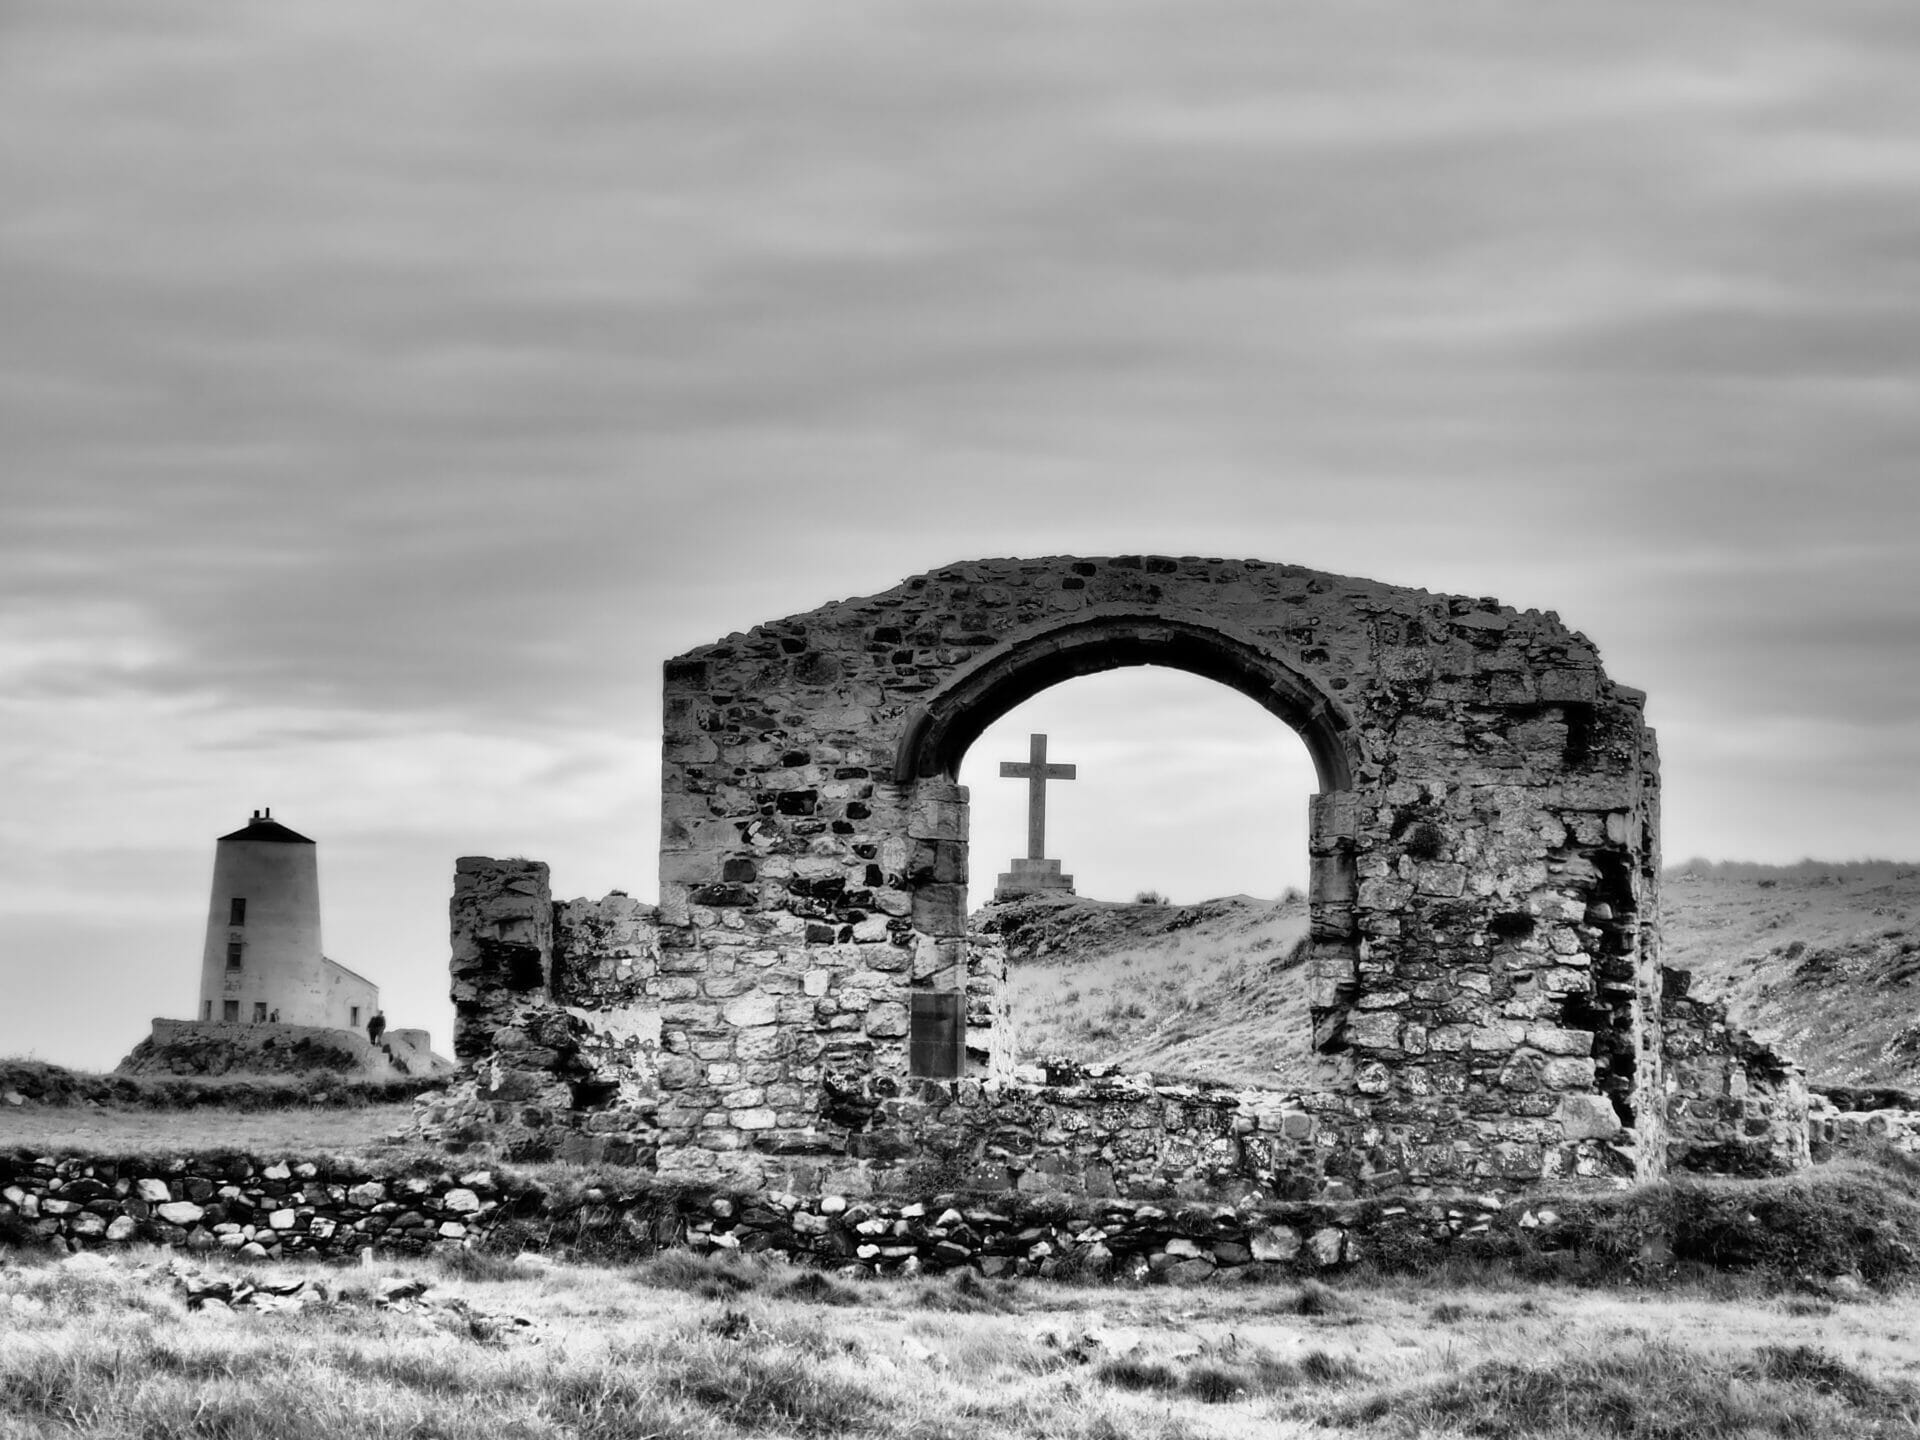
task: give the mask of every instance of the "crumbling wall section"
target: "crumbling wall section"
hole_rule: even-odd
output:
[[[547,864],[538,861],[469,856],[456,860],[453,895],[450,903],[451,997],[455,1007],[454,1057],[470,1062],[496,1050],[498,1033],[511,1029],[524,1007],[544,1001],[548,995],[552,958],[552,911]]]
[[[1746,1175],[1764,1175],[1800,1168],[1810,1163],[1809,1095],[1803,1071],[1729,1022],[1726,1005],[1690,997],[1691,973],[1667,968],[1663,973],[1664,989],[1661,1023],[1665,1060],[1668,1164],[1672,1169]]]
[[[554,904],[551,1000],[564,1007],[586,1028],[581,1039],[582,1051],[593,1070],[634,1097],[656,1090],[660,1031],[658,989],[659,955],[655,909],[616,891],[599,901],[580,899]]]
[[[658,968],[651,909],[620,895],[556,906],[551,897],[547,865],[538,861],[471,856],[457,860],[450,920],[456,1053],[467,1067],[465,1076],[418,1112],[423,1137],[456,1143],[485,1136],[512,1159],[652,1164],[655,1156],[657,1003],[650,994]]]
[[[1816,1164],[1850,1153],[1870,1152],[1883,1148],[1920,1157],[1920,1096],[1884,1086],[1846,1086],[1822,1084],[1814,1088],[1809,1103],[1807,1130],[1811,1155]]]

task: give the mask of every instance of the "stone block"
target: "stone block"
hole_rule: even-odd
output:
[[[1358,834],[1361,822],[1361,796],[1351,790],[1332,790],[1314,794],[1309,799],[1309,827],[1310,849],[1322,854],[1338,848],[1342,842],[1351,842]]]
[[[1555,1114],[1567,1141],[1589,1139],[1612,1140],[1622,1128],[1622,1123],[1610,1100],[1603,1096],[1588,1094],[1569,1094],[1561,1097]]]
[[[747,1028],[771,1025],[778,1019],[779,1000],[776,995],[754,992],[735,999],[722,1008],[722,1015],[727,1023],[739,1028]]]
[[[907,834],[909,839],[949,841],[964,844],[967,838],[967,791],[964,787],[923,777],[915,786],[908,817]]]
[[[1525,1032],[1524,1044],[1553,1056],[1591,1056],[1594,1034],[1589,1031],[1530,1025]]]
[[[1410,882],[1385,878],[1370,878],[1362,881],[1359,886],[1357,904],[1360,909],[1387,912],[1393,912],[1405,909],[1413,897],[1414,887]]]
[[[1469,1046],[1473,1051],[1488,1053],[1504,1053],[1515,1049],[1524,1040],[1525,1026],[1514,1023],[1473,1026],[1469,1034]]]
[[[918,886],[912,893],[911,912],[914,928],[933,937],[963,939],[966,933],[965,888],[957,885],[931,883]]]
[[[1356,1013],[1348,1017],[1345,1034],[1348,1043],[1353,1046],[1379,1049],[1398,1048],[1402,1020],[1395,1012]]]
[[[1468,870],[1464,865],[1438,862],[1420,862],[1415,865],[1414,887],[1417,893],[1438,898],[1458,898],[1464,894]]]
[[[1595,1077],[1595,1069],[1592,1060],[1575,1058],[1550,1059],[1541,1067],[1542,1082],[1550,1089],[1558,1090],[1575,1089],[1585,1090],[1593,1085]]]

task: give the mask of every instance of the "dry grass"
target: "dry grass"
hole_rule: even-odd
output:
[[[1920,1435],[1920,1361],[1908,1339],[1919,1313],[1907,1297],[1840,1306],[1563,1290],[1349,1284],[1310,1300],[1291,1287],[1218,1287],[1203,1291],[844,1279],[757,1258],[716,1264],[680,1254],[614,1270],[511,1259],[406,1266],[431,1286],[423,1303],[381,1309],[373,1272],[280,1265],[239,1275],[322,1280],[330,1297],[294,1313],[190,1311],[163,1255],[149,1252],[44,1263],[0,1254],[0,1436],[438,1437],[851,1436],[899,1437],[1273,1437],[1316,1435],[1665,1436]],[[530,1325],[480,1324],[505,1313]]]
[[[1057,1056],[1151,1070],[1165,1078],[1188,1077],[1234,1084],[1287,1088],[1315,1086],[1318,1064],[1312,1052],[1302,947],[1308,923],[1304,900],[1266,901],[1236,897],[1193,906],[1113,905],[1087,901],[1032,907],[1033,920],[1010,939],[1010,991],[1021,1058]]]
[[[98,1106],[53,1106],[32,1104],[0,1107],[0,1149],[52,1150],[128,1157],[163,1157],[215,1148],[255,1154],[390,1156],[405,1145],[393,1133],[404,1132],[414,1115],[411,1103],[370,1105],[350,1110],[317,1105],[277,1110],[239,1110],[216,1106],[170,1111]]]
[[[1729,1001],[1740,1023],[1802,1062],[1815,1081],[1913,1088],[1920,1080],[1920,866],[1887,862],[1779,867],[1690,863],[1670,869],[1662,885],[1664,963],[1695,972],[1694,994]]]

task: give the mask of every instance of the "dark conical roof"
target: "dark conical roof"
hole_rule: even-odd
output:
[[[314,844],[314,841],[271,819],[270,812],[256,812],[244,828],[219,837],[219,841],[249,841],[297,844]]]

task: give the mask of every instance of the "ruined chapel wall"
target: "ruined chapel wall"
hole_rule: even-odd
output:
[[[599,901],[552,902],[547,866],[543,862],[472,856],[458,860],[450,916],[456,1051],[467,1071],[442,1098],[426,1106],[421,1126],[436,1139],[484,1133],[511,1158],[652,1163],[658,1039],[657,956],[652,908],[617,893]]]
[[[915,578],[892,591],[764,625],[678,657],[665,667],[660,972],[684,978],[661,1002],[663,1166],[691,1176],[773,1177],[807,1156],[845,1154],[852,1135],[824,1106],[828,1086],[906,1074],[910,1003],[916,990],[960,989],[965,971],[965,792],[940,765],[897,773],[917,726],[952,722],[976,677],[1002,665],[1012,678],[975,710],[1012,702],[1056,679],[1128,662],[1178,663],[1245,689],[1305,732],[1322,763],[1345,771],[1313,811],[1315,1026],[1324,1047],[1350,1062],[1352,1083],[1325,1115],[1326,1146],[1381,1182],[1646,1175],[1659,1168],[1658,1116],[1633,1103],[1661,1063],[1648,1041],[1658,932],[1640,922],[1652,898],[1653,746],[1637,694],[1608,681],[1590,644],[1549,615],[1259,562],[1122,557],[974,562]],[[1020,665],[1041,679],[1021,693]],[[762,1103],[729,1105],[744,1087]]]
[[[1809,1093],[1804,1071],[1730,1022],[1726,1004],[1691,997],[1687,971],[1665,970],[1661,1030],[1665,1061],[1663,1102],[1668,1124],[1667,1157],[1671,1169],[1723,1174],[1763,1175],[1801,1168],[1810,1163]]]

